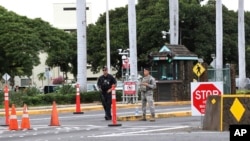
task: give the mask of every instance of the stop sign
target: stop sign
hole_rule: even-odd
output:
[[[192,93],[193,106],[201,113],[199,114],[204,114],[205,112],[206,101],[208,96],[211,95],[222,95],[221,89],[220,91],[213,83],[202,84],[202,83],[198,85],[198,86]]]

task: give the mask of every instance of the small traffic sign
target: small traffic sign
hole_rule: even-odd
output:
[[[199,77],[204,73],[205,69],[201,64],[202,63],[197,63],[193,68],[193,72]]]
[[[124,94],[133,95],[131,94],[136,94],[136,83],[134,82],[124,82]]]
[[[1,77],[6,81],[8,81],[10,78],[9,74],[7,73],[6,73]]]
[[[205,114],[205,112],[207,97],[210,95],[222,95],[223,93],[223,82],[194,82],[192,83],[191,84],[191,92],[192,110],[192,115],[200,115]]]

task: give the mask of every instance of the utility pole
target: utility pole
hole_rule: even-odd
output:
[[[245,87],[246,85],[246,67],[245,62],[246,64],[245,55],[245,35],[244,18],[244,0],[238,0],[238,57],[239,63],[239,88],[241,89]]]
[[[129,60],[130,66],[130,74],[131,78],[132,76],[137,79],[138,70],[137,65],[137,45],[136,28],[136,13],[135,4],[135,0],[128,0],[128,16],[129,32],[129,42],[130,56]]]
[[[178,43],[179,37],[179,0],[169,0],[169,9],[170,25],[170,44],[177,45],[178,45],[179,41]]]
[[[110,32],[109,28],[110,30],[109,25],[109,0],[106,0],[106,42],[107,48],[106,46],[107,52],[107,66],[109,74],[111,70],[110,67],[111,69],[110,60]]]
[[[222,13],[222,4],[221,0],[216,0],[216,64],[215,68],[218,69],[222,69],[223,67],[223,23],[222,18],[223,20]],[[223,77],[218,74],[217,76]]]
[[[77,81],[80,86],[80,91],[87,91],[87,60],[86,47],[87,49],[86,40],[87,37],[86,32],[86,0],[77,0],[76,10],[77,14]]]

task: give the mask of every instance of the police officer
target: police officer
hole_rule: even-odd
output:
[[[156,87],[156,85],[155,78],[150,75],[149,72],[150,71],[149,68],[144,68],[143,73],[144,71],[144,78],[143,76],[142,80],[140,84],[140,87],[142,103],[142,114],[143,112],[142,119],[144,121],[146,121],[146,108],[147,102],[150,109],[151,116],[150,121],[155,121],[155,110],[153,96],[153,89],[157,88]]]
[[[111,112],[112,96],[111,91],[112,93],[112,89],[111,89],[113,84],[116,85],[116,80],[112,75],[108,73],[108,70],[106,66],[104,66],[103,69],[103,75],[102,75],[98,78],[97,85],[101,93],[100,95],[102,103],[105,113],[105,118],[106,120],[110,120],[112,119]]]

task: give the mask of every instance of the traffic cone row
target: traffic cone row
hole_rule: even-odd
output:
[[[17,117],[16,112],[15,106],[16,105],[12,104],[11,114],[9,118],[9,130],[19,130],[18,125]],[[26,129],[29,130],[31,129],[29,116],[28,113],[28,109],[26,104],[24,104],[21,125],[20,129],[22,130]],[[48,126],[60,126],[58,115],[58,114],[55,101],[54,100],[52,109],[50,125]]]
[[[12,104],[11,114],[9,120],[9,130],[19,130],[18,125],[17,117],[16,113],[15,106],[16,105]],[[24,103],[23,112],[21,124],[21,128],[19,129],[31,129],[30,126],[30,122],[28,112],[26,103],[25,105]]]

